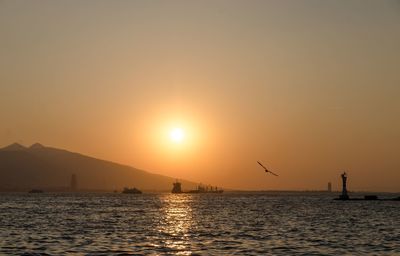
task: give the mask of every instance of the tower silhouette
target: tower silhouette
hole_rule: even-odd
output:
[[[349,199],[348,193],[347,190],[347,174],[345,171],[342,175],[341,173],[342,183],[342,194],[340,195],[340,199],[345,200]]]
[[[77,176],[74,174],[71,175],[70,187],[71,191],[76,191],[78,187],[77,180]]]

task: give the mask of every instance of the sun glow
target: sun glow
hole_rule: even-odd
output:
[[[194,157],[200,155],[204,148],[207,140],[203,137],[207,130],[203,122],[199,122],[197,119],[202,116],[190,113],[177,115],[178,114],[171,114],[172,110],[170,110],[166,113],[154,114],[145,122],[147,125],[142,127],[141,131],[143,131],[146,136],[136,133],[139,139],[143,142],[144,148],[150,154],[157,157],[157,159],[165,165],[162,166],[172,166],[171,169],[186,169],[185,163],[192,161]],[[196,119],[192,117],[196,115]],[[160,169],[162,167],[155,167]]]
[[[180,128],[176,127],[171,130],[169,134],[170,140],[175,143],[180,143],[184,140],[185,136],[184,130]]]

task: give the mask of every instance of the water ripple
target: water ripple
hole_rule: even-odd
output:
[[[13,255],[55,255],[66,254],[89,255],[290,255],[391,255],[400,254],[400,204],[396,202],[337,202],[323,194],[305,195],[259,193],[255,194],[227,194],[217,195],[192,195],[154,194],[132,195],[110,194],[0,194],[0,254]]]

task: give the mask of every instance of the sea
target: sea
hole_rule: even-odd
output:
[[[400,201],[334,201],[335,193],[300,193],[278,192],[228,193],[221,194],[190,194],[152,193],[139,195],[112,193],[47,193],[39,194],[17,193],[0,193],[0,255],[400,255]]]

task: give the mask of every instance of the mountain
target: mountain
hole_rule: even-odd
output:
[[[175,178],[155,174],[128,166],[94,158],[77,153],[55,148],[47,147],[37,143],[29,147],[25,147],[19,144],[15,143],[4,148],[0,149],[0,190],[22,191],[34,188],[38,188],[46,190],[69,190],[71,177],[74,173],[77,178],[78,188],[81,190],[120,190],[124,187],[136,187],[143,190],[166,191],[170,191]],[[188,181],[180,180],[184,189],[192,189],[198,184]]]
[[[14,143],[10,145],[0,149],[0,151],[20,151],[27,150],[27,148],[17,143]]]

